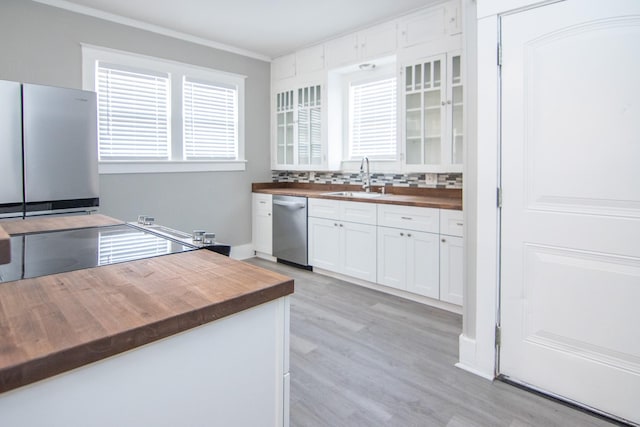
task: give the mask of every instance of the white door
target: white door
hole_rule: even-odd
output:
[[[567,1],[502,16],[502,177],[503,199],[501,234],[501,307],[502,341],[499,370],[502,374],[549,392],[635,422],[640,421],[640,1]]]

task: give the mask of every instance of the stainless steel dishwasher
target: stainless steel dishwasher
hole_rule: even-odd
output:
[[[286,261],[307,267],[308,261],[307,238],[307,197],[302,197],[274,195],[272,212],[273,216],[273,255],[280,261]]]

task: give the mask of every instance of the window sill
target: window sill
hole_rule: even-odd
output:
[[[124,174],[147,173],[174,173],[197,172],[234,171],[245,171],[247,160],[234,160],[232,161],[129,161],[113,161],[99,162],[99,174]]]

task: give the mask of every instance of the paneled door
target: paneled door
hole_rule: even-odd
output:
[[[501,120],[502,185],[503,197],[501,228],[501,340],[499,372],[505,376],[566,399],[640,424],[640,49],[640,4],[639,0],[596,2],[570,0],[501,16],[502,71]]]

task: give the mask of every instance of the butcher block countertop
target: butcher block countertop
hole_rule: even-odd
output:
[[[285,276],[244,263],[207,250],[191,251],[0,284],[0,392],[4,392],[123,352],[293,293],[293,280]],[[42,231],[116,224],[122,222],[100,215],[24,220],[0,223],[8,235],[24,229]]]
[[[327,195],[328,192],[351,191],[362,191],[362,187],[358,185],[336,184],[279,183],[253,183],[251,192],[279,195],[285,195],[353,201],[369,203],[390,204],[458,210],[462,210],[462,190],[458,189],[432,188],[403,187],[385,186],[386,194],[373,198],[359,198],[331,195]],[[380,192],[379,187],[372,187],[372,191]]]

